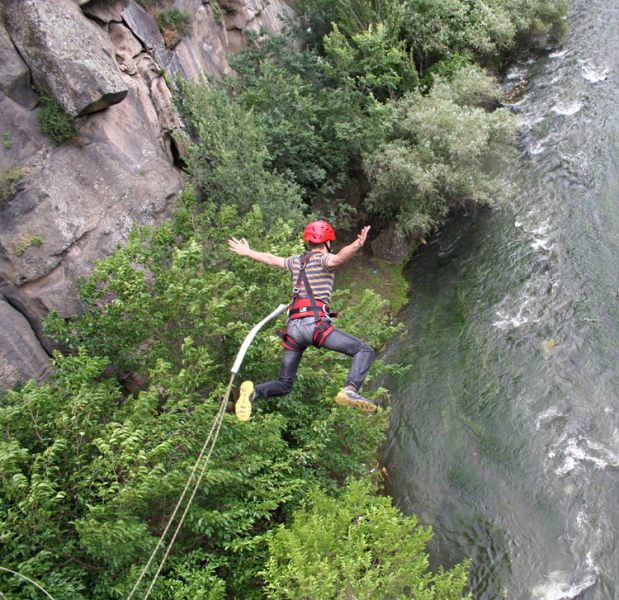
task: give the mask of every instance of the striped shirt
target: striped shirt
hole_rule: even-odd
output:
[[[334,280],[334,269],[329,268],[327,265],[332,255],[331,253],[326,254],[312,253],[305,269],[310,286],[315,299],[329,304],[331,300],[331,296]],[[292,273],[293,277],[293,285],[296,285],[299,273],[300,265],[300,255],[289,257],[285,259],[284,267]],[[303,298],[308,298],[304,288],[303,279],[300,284],[301,291],[299,296]]]

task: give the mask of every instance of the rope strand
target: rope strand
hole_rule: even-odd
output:
[[[218,422],[217,429],[207,456],[199,476],[196,482],[191,496],[187,504],[166,551],[162,559],[157,571],[143,600],[147,600],[163,567],[187,514],[204,475],[217,440],[223,419],[225,408],[230,392],[234,375],[233,374],[224,399],[222,402],[223,411],[221,408],[220,417]]]
[[[18,576],[22,578],[30,583],[39,589],[47,596],[52,600],[54,600],[52,596],[42,587],[34,581],[30,579],[24,575],[7,568],[0,566],[0,570],[8,572]],[[4,595],[0,594],[4,599]]]
[[[163,541],[169,530],[194,476],[215,430],[217,427],[217,432],[209,453],[206,464],[207,464],[215,442],[219,433],[219,430],[225,409],[230,393],[235,374],[232,374],[224,397],[214,420],[210,431],[190,474],[182,493],[166,526],[147,562],[129,595],[127,600],[131,600],[139,585],[145,576],[157,552],[162,545]],[[195,488],[193,493],[184,514],[186,513],[195,493]],[[153,581],[145,598],[147,598],[154,583]],[[156,579],[161,569],[161,564],[154,579]],[[204,472],[204,467],[199,478],[201,479]],[[164,558],[164,561],[169,551],[169,547]],[[172,543],[177,534],[175,533]]]

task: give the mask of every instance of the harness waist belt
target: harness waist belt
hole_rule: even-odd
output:
[[[312,301],[308,298],[299,298],[290,305],[288,314],[289,318],[297,318],[311,316],[314,312],[318,311],[328,316],[329,306],[324,302],[317,300]]]

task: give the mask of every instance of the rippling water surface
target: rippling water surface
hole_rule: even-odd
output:
[[[619,3],[608,0],[572,0],[570,31],[562,47],[514,68],[509,77],[527,79],[525,97],[513,107],[520,120],[518,156],[506,177],[515,194],[510,204],[447,227],[407,266],[413,289],[410,305],[400,314],[408,332],[389,346],[386,356],[410,365],[410,371],[391,382],[394,392],[391,426],[384,454],[392,495],[400,509],[417,515],[436,532],[430,549],[436,564],[450,565],[467,557],[472,558],[471,591],[474,599],[612,599],[619,598],[619,285]]]

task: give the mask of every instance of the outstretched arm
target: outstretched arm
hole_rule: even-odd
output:
[[[264,263],[268,265],[283,268],[285,267],[285,259],[271,254],[252,250],[245,238],[238,240],[235,238],[231,238],[228,242],[230,249],[241,256],[246,256],[256,261]]]
[[[341,249],[337,254],[329,258],[328,267],[334,268],[348,262],[365,243],[370,226],[365,226],[355,241]]]

